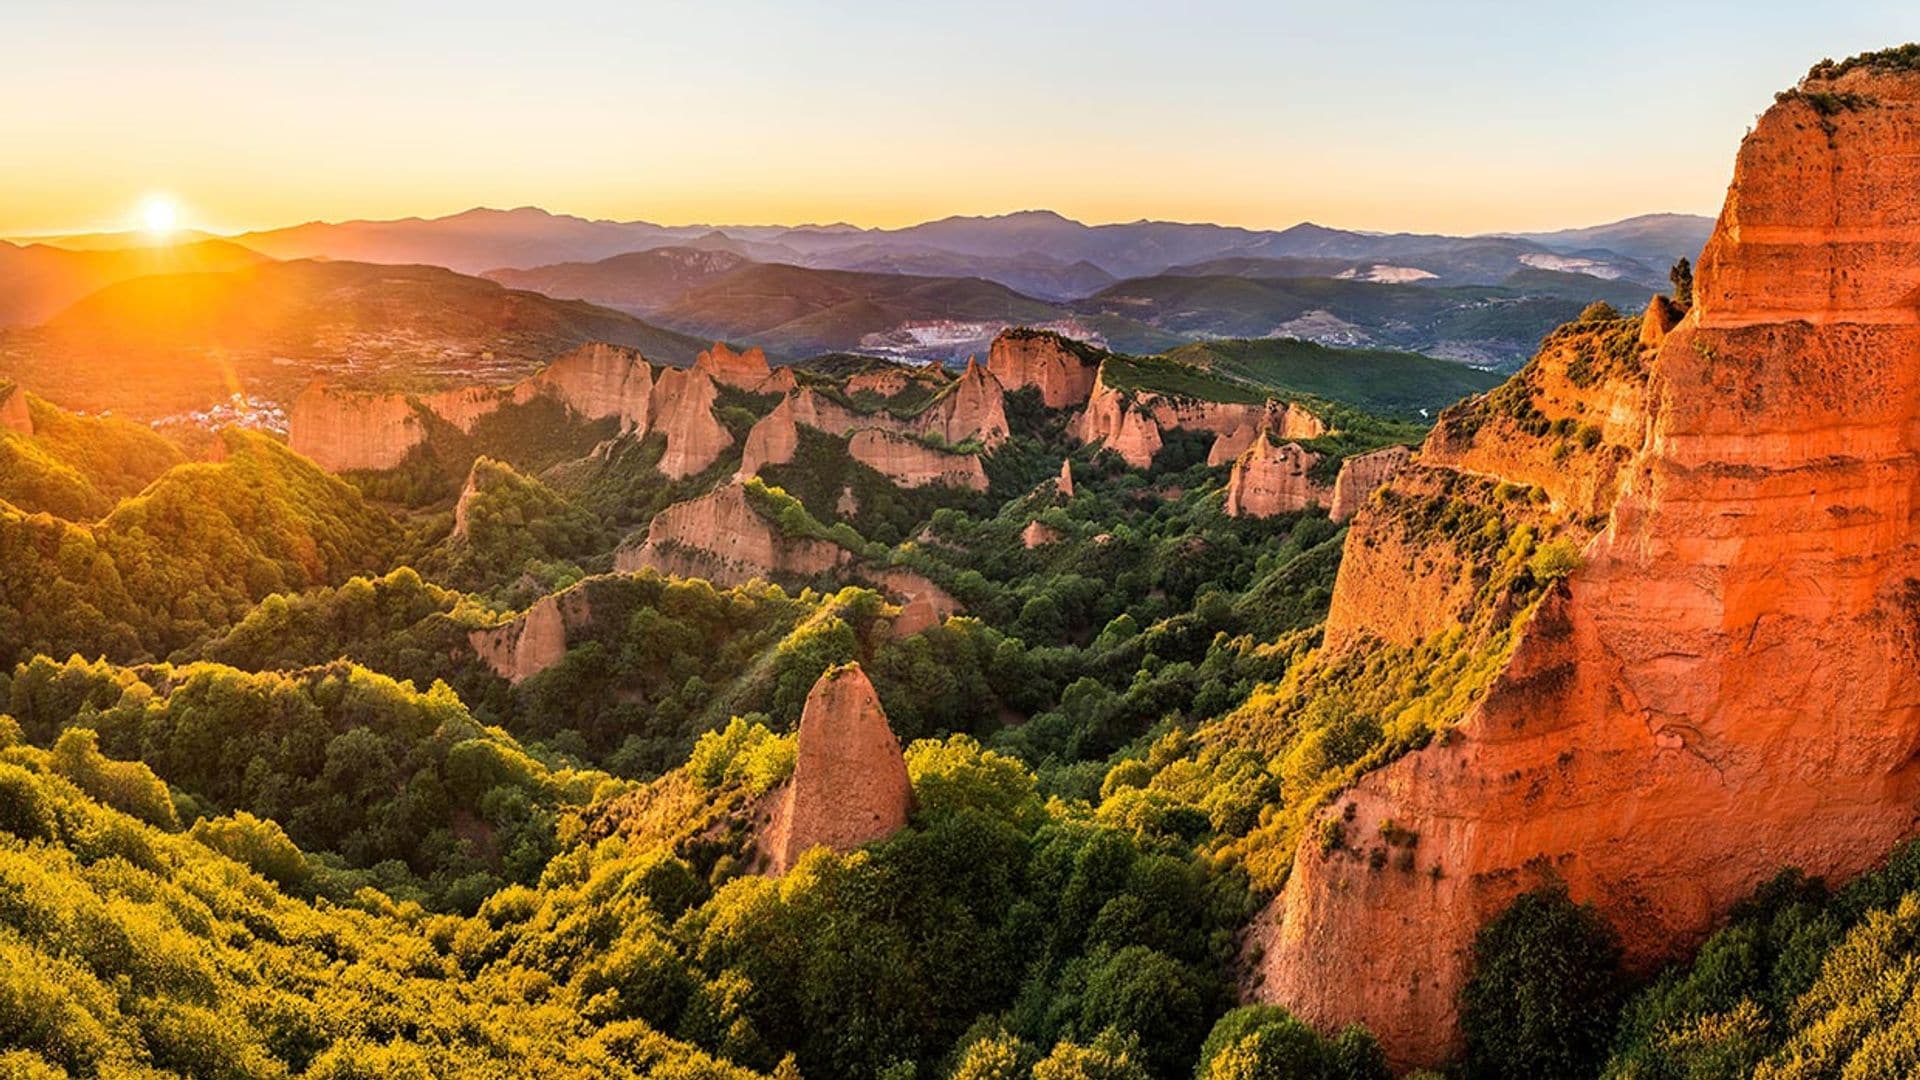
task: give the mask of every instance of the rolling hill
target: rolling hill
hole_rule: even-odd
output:
[[[1078,316],[1101,329],[1116,349],[1133,352],[1159,351],[1168,335],[1185,339],[1294,337],[1329,345],[1410,350],[1487,367],[1512,367],[1530,352],[1546,332],[1574,317],[1587,301],[1481,286],[1442,287],[1378,283],[1322,277],[1262,278],[1233,275],[1168,274],[1124,281],[1069,307]]]
[[[296,261],[221,273],[156,275],[124,281],[87,297],[39,327],[0,336],[0,371],[65,406],[153,417],[201,407],[237,392],[283,402],[316,375],[363,385],[422,387],[445,381],[513,381],[580,343],[604,341],[636,348],[660,363],[689,364],[703,343],[618,312],[577,301],[558,300],[435,267]]]
[[[1006,324],[1045,321],[1059,316],[1058,308],[979,278],[942,278],[813,269],[776,264],[754,264],[717,278],[691,291],[656,315],[661,324],[705,336],[751,341],[778,353],[817,352],[856,348],[886,348],[912,324],[952,323],[979,324],[969,332],[985,341]]]
[[[266,262],[266,257],[230,241],[206,239],[192,242],[115,247],[93,246],[56,246],[48,242],[19,245],[0,241],[0,327],[37,325],[86,296],[112,284],[144,275],[228,271]],[[122,244],[137,240],[131,237],[120,237]],[[93,238],[73,238],[76,243]]]

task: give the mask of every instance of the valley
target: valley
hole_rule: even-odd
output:
[[[1816,63],[1740,139],[1719,217],[1655,213],[1586,228],[1464,235],[1138,221],[1091,226],[1045,210],[904,225],[661,225],[518,209],[127,239],[84,233],[0,246],[0,1076],[670,1078],[690,1080],[1419,1080],[1905,1077],[1920,1070],[1920,307],[1920,45]]]

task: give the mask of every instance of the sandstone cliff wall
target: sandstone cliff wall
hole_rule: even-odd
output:
[[[623,547],[615,553],[615,568],[625,573],[648,567],[669,575],[705,578],[722,587],[741,584],[753,578],[784,580],[808,579],[851,563],[853,553],[830,541],[785,536],[751,505],[742,485],[732,483],[701,497],[672,505],[653,517],[643,543]]]
[[[1364,777],[1333,807],[1348,835],[1375,838],[1386,821],[1418,837],[1410,867],[1376,866],[1363,854],[1305,845],[1266,920],[1262,994],[1323,1025],[1366,1022],[1399,1063],[1437,1062],[1459,1047],[1455,1004],[1477,928],[1548,874],[1603,912],[1621,934],[1631,963],[1645,969],[1695,945],[1743,898],[1784,866],[1839,881],[1865,870],[1915,828],[1920,792],[1920,555],[1913,531],[1920,472],[1920,324],[1913,301],[1920,292],[1920,76],[1858,73],[1805,88],[1857,102],[1825,113],[1796,94],[1770,108],[1743,144],[1725,206],[1701,263],[1694,311],[1657,341],[1639,418],[1618,417],[1639,432],[1610,482],[1556,485],[1556,509],[1571,516],[1608,501],[1582,565],[1532,615],[1504,672],[1453,734]],[[1361,630],[1349,609],[1366,593],[1347,584],[1380,568],[1365,540],[1391,515],[1396,491],[1450,467],[1503,466],[1485,428],[1461,443],[1437,432],[1423,456],[1357,517],[1336,591],[1334,616]],[[1542,408],[1559,391],[1542,382]]]
[[[1090,364],[1050,335],[1020,335],[1003,331],[990,344],[988,370],[1003,387],[1011,391],[1031,386],[1039,390],[1043,402],[1048,408],[1063,409],[1084,404],[1090,395],[1097,371],[1097,364]]]
[[[656,430],[664,434],[666,446],[657,468],[668,479],[680,479],[701,473],[715,462],[733,443],[733,437],[713,414],[713,407],[719,395],[713,381],[702,369],[667,369],[654,382],[650,407]]]
[[[585,628],[591,620],[591,610],[586,589],[578,587],[542,597],[521,614],[498,627],[471,631],[469,640],[477,655],[496,674],[516,684],[559,663],[567,651],[569,634]]]
[[[856,431],[849,440],[848,451],[854,459],[878,471],[899,486],[913,488],[939,485],[975,491],[986,491],[988,479],[978,454],[957,454],[935,449],[906,436],[870,428]]]

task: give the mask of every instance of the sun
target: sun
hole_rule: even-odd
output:
[[[163,239],[172,234],[179,226],[179,211],[177,205],[170,199],[164,196],[150,196],[141,204],[140,213],[144,231],[152,238]]]

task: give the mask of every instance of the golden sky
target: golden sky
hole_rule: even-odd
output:
[[[7,14],[10,55],[0,70],[0,236],[133,227],[143,198],[162,192],[179,202],[186,224],[228,230],[357,217],[435,216],[482,204],[658,222],[907,224],[933,217],[1046,207],[1091,222],[1153,218],[1281,227],[1306,219],[1349,228],[1465,232],[1576,226],[1654,210],[1715,211],[1743,128],[1813,60],[1920,37],[1920,11],[1910,4],[1862,4],[1841,15],[1809,5],[1625,4],[1608,8],[1513,4],[977,3],[965,5],[588,3],[547,11],[481,2],[454,6],[348,2],[292,8],[213,1],[192,5],[83,2]]]

